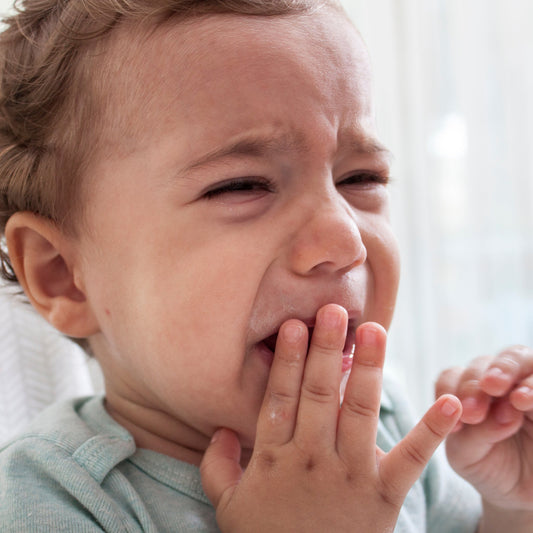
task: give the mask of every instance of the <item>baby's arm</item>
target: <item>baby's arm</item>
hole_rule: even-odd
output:
[[[312,340],[307,354],[307,327],[295,320],[287,321],[281,328],[268,386],[258,422],[256,444],[249,465],[243,473],[239,464],[240,446],[235,434],[227,429],[219,430],[205,454],[201,467],[205,491],[217,509],[217,520],[222,531],[237,532],[322,531],[380,533],[392,531],[407,492],[419,476],[436,448],[458,421],[461,409],[458,400],[452,396],[441,397],[411,432],[387,454],[376,448],[376,441],[386,334],[381,326],[371,323],[359,326],[356,338],[357,348],[342,407],[339,411],[339,384],[341,376],[341,362],[347,319],[345,310],[330,304],[319,311]]]
[[[451,393],[457,395],[463,406],[461,421],[453,433],[448,437],[446,447],[448,458],[453,468],[480,492],[483,502],[483,514],[479,531],[483,533],[499,532],[516,533],[533,531],[533,351],[525,347],[517,346],[504,351],[495,357],[476,358],[467,369],[453,368],[442,373],[436,385],[436,394]]]

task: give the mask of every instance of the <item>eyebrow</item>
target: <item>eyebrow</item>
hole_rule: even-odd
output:
[[[390,162],[394,159],[393,153],[383,144],[376,139],[371,137],[361,137],[363,136],[349,134],[347,137],[347,144],[352,152],[366,154],[377,154],[381,155]]]
[[[217,160],[232,156],[241,156],[260,157],[270,153],[279,152],[279,153],[292,151],[305,152],[306,148],[303,138],[285,134],[277,137],[270,137],[255,135],[234,141],[227,145],[216,149],[205,154],[185,167],[184,171],[193,170],[208,165]]]
[[[188,164],[181,172],[184,173],[201,168],[221,159],[234,156],[262,157],[268,154],[294,151],[300,153],[310,152],[303,135],[293,134],[284,134],[276,137],[268,136],[252,135],[235,141],[211,151]],[[350,135],[347,144],[351,152],[365,154],[381,154],[388,160],[393,160],[393,153],[376,139],[354,135]]]

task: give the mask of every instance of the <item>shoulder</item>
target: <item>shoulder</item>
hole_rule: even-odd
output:
[[[0,523],[5,531],[49,531],[59,528],[59,524],[83,523],[87,502],[98,497],[101,482],[113,467],[136,451],[133,440],[125,430],[116,424],[109,422],[108,429],[96,428],[91,422],[93,416],[104,416],[105,411],[101,398],[86,398],[62,403],[47,408],[22,434],[0,447],[0,485],[2,492],[0,503]]]
[[[103,446],[110,442],[116,443],[123,442],[132,454],[135,450],[132,438],[126,430],[114,422],[104,409],[102,397],[88,397],[58,403],[51,406],[44,411],[21,433],[0,447],[0,460],[6,462],[14,455],[20,460],[24,456],[30,457],[37,461],[41,458],[46,458],[47,454],[52,453],[59,456],[70,456],[78,460],[84,461],[87,449],[98,443]]]
[[[5,477],[7,473],[27,469],[35,472],[46,471],[52,476],[58,475],[58,467],[62,461],[75,463],[90,476],[96,479],[104,475],[118,463],[135,452],[134,440],[127,431],[111,419],[105,410],[102,397],[89,397],[58,403],[48,408],[18,436],[0,447],[0,476]]]

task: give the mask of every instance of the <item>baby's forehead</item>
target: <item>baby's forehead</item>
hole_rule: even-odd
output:
[[[93,56],[93,61],[102,63],[102,67],[92,81],[95,106],[101,102],[98,148],[96,152],[104,158],[130,154],[151,141],[150,137],[163,137],[180,120],[196,126],[202,121],[204,129],[191,127],[189,138],[179,140],[179,150],[184,149],[198,141],[209,145],[208,133],[212,123],[219,129],[228,114],[235,118],[234,93],[240,93],[243,103],[251,106],[252,96],[270,91],[269,80],[282,76],[293,79],[299,76],[303,83],[318,71],[341,61],[345,63],[338,71],[338,79],[330,81],[330,88],[316,98],[322,101],[355,76],[370,78],[367,52],[355,28],[340,14],[333,10],[326,9],[310,14],[297,14],[268,17],[219,14],[186,19],[174,18],[159,24],[122,23],[109,39],[104,49]],[[206,103],[210,89],[214,95],[210,103],[213,112],[199,117],[194,112],[196,102]],[[261,110],[250,107],[250,112],[240,124],[233,120],[232,129],[247,129]],[[337,35],[342,39],[357,43],[355,61],[352,50],[345,51],[335,40]],[[226,99],[221,94],[220,87],[225,87]],[[237,131],[228,131],[229,136]],[[287,98],[298,96],[287,94]]]
[[[200,87],[203,92],[211,86],[227,85],[230,93],[233,89],[252,92],[266,90],[264,80],[284,71],[289,76],[315,75],[313,71],[321,68],[311,65],[320,55],[324,65],[340,61],[333,39],[342,24],[344,32],[353,32],[349,39],[359,42],[357,65],[352,64],[351,51],[346,53],[346,67],[340,71],[352,74],[357,71],[369,78],[368,56],[358,33],[342,14],[328,8],[318,12],[267,17],[226,14],[210,15],[183,20],[177,17],[160,24],[123,23],[114,32],[103,49],[93,56],[93,61],[103,64],[93,82],[96,101],[102,102],[102,145],[112,152],[133,150],[139,138],[146,135],[148,123],[152,130],[164,127],[172,118],[176,101],[185,95],[189,100]],[[260,50],[264,57],[275,54],[278,62],[273,72],[262,69],[258,52],[257,61],[249,61],[250,49]],[[151,115],[160,115],[161,110],[169,112],[164,119],[156,123]],[[220,108],[228,104],[224,101],[213,100],[212,108]],[[245,84],[241,81],[251,77],[257,82]],[[194,120],[184,108],[184,119]]]

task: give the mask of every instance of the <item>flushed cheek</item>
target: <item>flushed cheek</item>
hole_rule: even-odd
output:
[[[398,289],[400,268],[399,255],[396,241],[392,234],[385,239],[379,239],[369,255],[368,260],[372,278],[372,306],[378,315],[378,320],[384,327],[388,328],[392,319]]]

